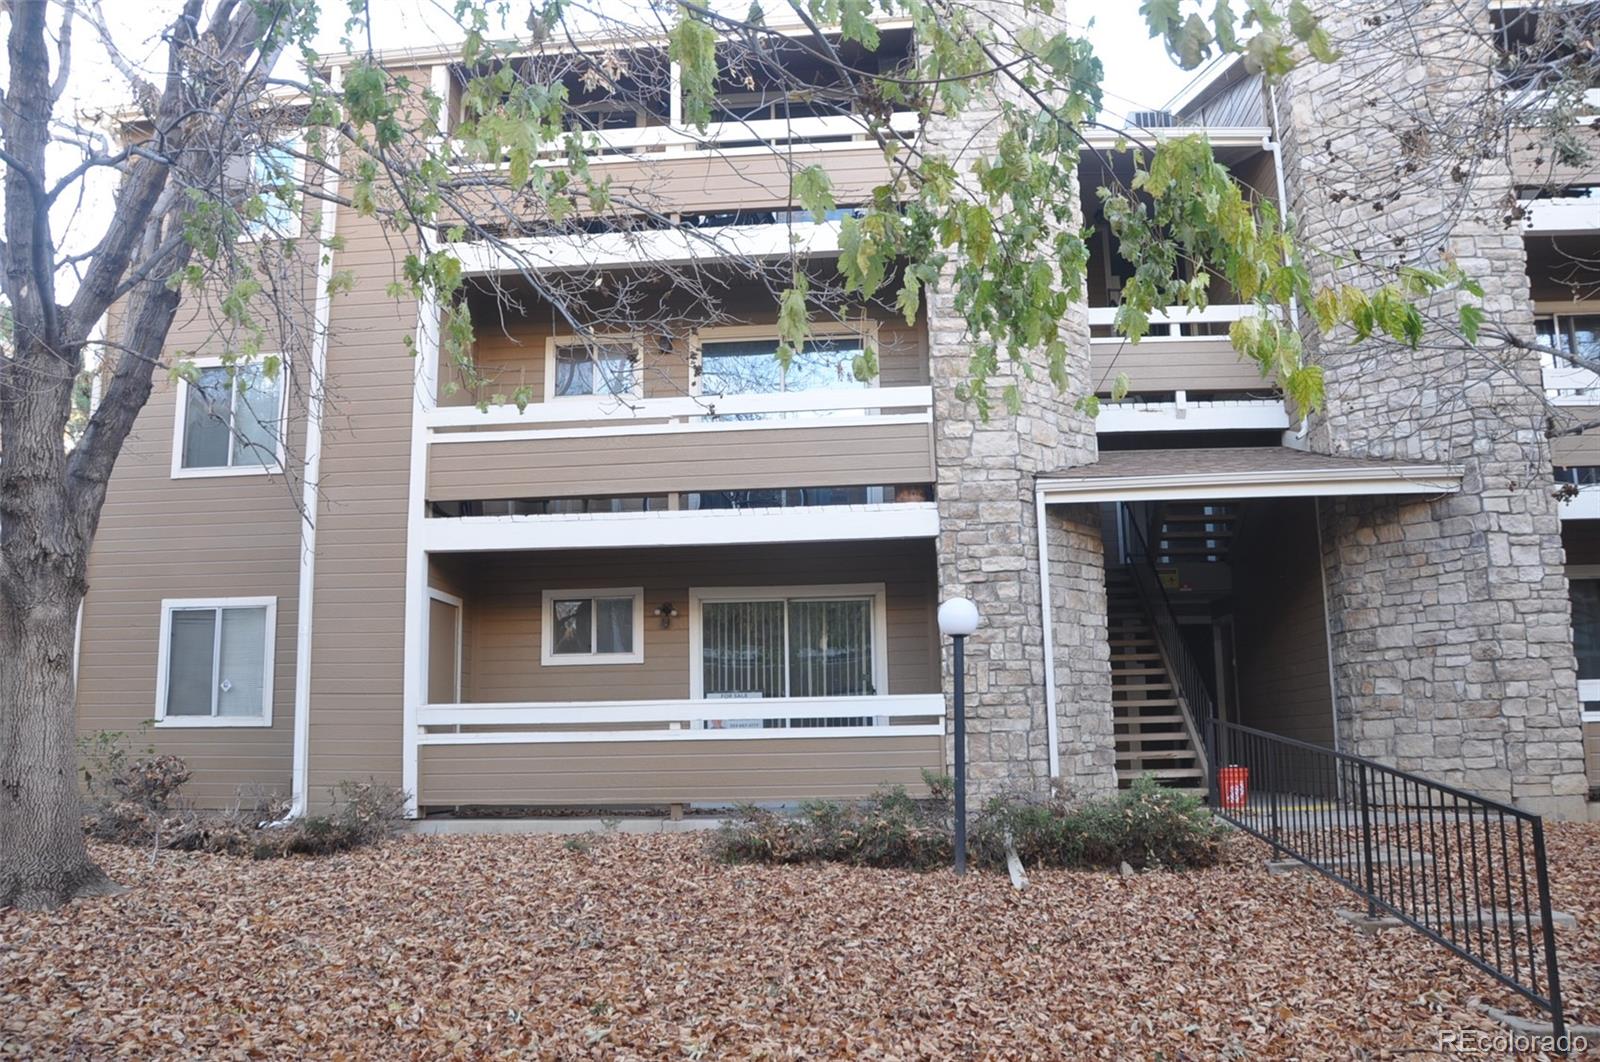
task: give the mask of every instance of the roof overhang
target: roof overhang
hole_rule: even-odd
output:
[[[1434,495],[1460,492],[1464,469],[1455,465],[1325,456],[1284,448],[1232,448],[1227,449],[1116,451],[1101,455],[1100,462],[1037,479],[1036,492],[1044,504],[1062,504],[1175,500],[1360,496],[1365,495]]]

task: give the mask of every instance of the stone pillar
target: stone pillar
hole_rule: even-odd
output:
[[[1089,383],[1088,317],[1079,304],[1066,324],[1070,387],[1062,393],[1050,382],[1047,359],[1041,351],[1027,355],[1027,366],[1007,363],[991,383],[996,394],[1011,383],[1021,390],[1020,410],[1014,415],[998,400],[987,422],[957,391],[967,380],[974,342],[946,287],[928,300],[929,361],[935,408],[934,439],[941,529],[938,550],[940,597],[968,596],[983,614],[979,632],[968,640],[967,695],[969,776],[978,794],[1018,787],[1041,791],[1049,784],[1049,729],[1046,713],[1044,647],[1034,486],[1036,475],[1095,461],[1094,422],[1073,408]],[[1060,704],[1061,714],[1084,709],[1110,717],[1110,679],[1106,637],[1103,568],[1083,568],[1100,551],[1098,526],[1091,522],[1071,536],[1080,569],[1064,559],[1058,565],[1084,609],[1056,616],[1058,644],[1087,650],[1077,666],[1101,668],[1103,681],[1071,683],[1072,696],[1103,695],[1103,701],[1082,706],[1076,699]],[[963,178],[970,180],[972,163],[994,152],[996,110],[975,107],[956,119],[935,118],[923,132],[924,149],[949,158]],[[1077,753],[1063,759],[1063,783],[1077,789],[1081,781],[1065,771],[1089,763]],[[951,689],[949,644],[943,646],[945,689]]]
[[[1091,506],[1070,506],[1046,512],[1046,542],[1049,552],[1052,626],[1061,785],[1075,796],[1103,795],[1114,791],[1117,785],[1104,554],[1099,512]]]
[[[1327,409],[1312,420],[1306,442],[1320,453],[1457,463],[1467,471],[1461,493],[1435,498],[1351,498],[1320,502],[1339,742],[1345,749],[1546,813],[1582,814],[1585,787],[1570,616],[1549,450],[1544,436],[1538,359],[1517,351],[1469,348],[1432,328],[1419,350],[1337,334],[1310,347],[1326,374]],[[1452,258],[1485,287],[1488,312],[1524,334],[1532,332],[1522,236],[1504,217],[1515,188],[1503,158],[1482,158],[1481,144],[1494,141],[1477,107],[1491,86],[1485,5],[1423,0],[1398,7],[1386,0],[1354,0],[1317,9],[1343,53],[1336,65],[1306,65],[1275,90],[1291,209],[1318,284],[1345,280],[1370,288],[1386,265],[1436,266]],[[1448,319],[1454,302],[1442,299],[1429,309]],[[1335,267],[1328,253],[1361,266]]]

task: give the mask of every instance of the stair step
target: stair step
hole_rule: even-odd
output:
[[[1114,695],[1112,708],[1178,707],[1177,699],[1157,698],[1130,700],[1117,700]]]
[[[1170,682],[1150,683],[1127,683],[1119,684],[1113,681],[1113,692],[1142,692],[1171,691],[1173,687]],[[1115,680],[1119,673],[1113,671],[1112,676]]]
[[[1197,759],[1197,753],[1191,748],[1184,749],[1140,751],[1125,755],[1118,749],[1118,759],[1130,759],[1138,761],[1149,760]]]
[[[1118,726],[1129,725],[1147,726],[1152,725],[1180,725],[1184,723],[1184,718],[1180,715],[1170,714],[1165,715],[1114,717],[1114,724]]]
[[[1176,779],[1202,779],[1204,775],[1203,769],[1196,767],[1188,768],[1163,768],[1141,771],[1130,771],[1124,772],[1119,769],[1119,781],[1131,781],[1143,775],[1149,775],[1161,780]]]
[[[1127,667],[1113,669],[1112,673],[1113,677],[1144,675],[1166,675],[1166,669],[1162,667]]]
[[[1156,660],[1160,659],[1160,653],[1126,653],[1122,654],[1112,654],[1110,658],[1113,663],[1125,660]]]

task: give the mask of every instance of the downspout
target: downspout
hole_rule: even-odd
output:
[[[1036,510],[1036,533],[1038,542],[1039,584],[1041,599],[1041,626],[1042,630],[1049,773],[1050,779],[1060,779],[1060,770],[1054,654],[1053,613],[1051,599],[1045,498],[1037,483],[1035,488]]]
[[[340,160],[337,137],[330,138],[322,183],[323,193],[318,238],[320,252],[317,270],[306,418],[306,435],[302,481],[302,507],[297,612],[292,760],[292,801],[286,819],[305,815],[309,801],[309,726],[317,522],[320,492],[320,468],[325,397],[325,381],[334,253],[329,246],[336,234]],[[336,91],[342,82],[342,70],[335,66],[329,80]]]
[[[1262,149],[1272,154],[1280,216],[1286,219],[1288,206],[1284,168],[1279,142],[1276,138],[1278,109],[1275,87],[1269,80],[1267,84],[1270,132],[1263,138]],[[1286,434],[1286,442],[1299,448],[1304,448],[1303,442],[1309,431],[1309,417],[1302,417],[1299,427]],[[1290,305],[1291,324],[1298,333],[1300,326],[1300,318],[1297,300],[1291,298]]]
[[[1327,585],[1326,558],[1324,553],[1320,503],[1320,498],[1313,498],[1317,540],[1319,578],[1321,589],[1327,654],[1331,718],[1334,747],[1335,751],[1344,751],[1339,734],[1339,718],[1337,710],[1337,685]]]

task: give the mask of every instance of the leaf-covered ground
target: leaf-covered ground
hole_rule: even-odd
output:
[[[153,868],[144,852],[102,847],[95,854],[131,892],[52,914],[0,913],[0,1051],[40,1057],[429,1057],[801,1058],[1102,1057],[1383,1057],[1436,1051],[1442,1030],[1497,1030],[1473,1004],[1507,999],[1489,980],[1408,931],[1365,937],[1332,915],[1343,895],[1306,875],[1267,876],[1256,845],[1236,842],[1224,867],[1182,875],[1034,872],[1032,888],[1018,894],[1003,876],[904,873],[843,868],[724,867],[707,860],[696,836],[601,836],[585,852],[555,836],[405,838],[349,856],[256,863],[211,855],[163,854]],[[1563,968],[1574,1011],[1600,1018],[1600,827],[1553,827],[1556,905],[1580,916],[1580,929],[1562,934]]]

